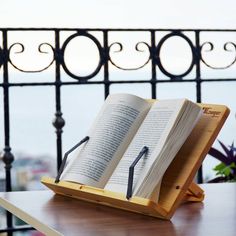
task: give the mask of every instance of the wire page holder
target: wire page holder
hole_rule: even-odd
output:
[[[58,174],[55,180],[55,183],[58,183],[60,180],[61,175],[65,167],[68,156],[71,152],[72,152],[82,144],[89,140],[89,136],[87,136],[83,138],[80,142],[75,145],[65,153],[61,164],[59,169]]]
[[[195,176],[201,164],[218,134],[226,119],[229,114],[229,110],[225,105],[199,104],[202,108],[204,112],[203,115],[166,171],[162,179],[160,193],[158,202],[148,199],[135,196],[132,196],[133,178],[135,166],[142,157],[148,150],[148,147],[143,147],[141,151],[129,168],[129,175],[126,195],[119,193],[77,183],[61,180],[59,180],[65,166],[68,155],[80,145],[90,140],[89,139],[88,135],[66,153],[64,157],[56,179],[48,177],[42,177],[41,182],[57,194],[95,203],[138,213],[164,219],[171,219],[180,204],[187,201],[196,202],[201,202],[204,198],[203,190],[198,185],[193,182]]]
[[[129,168],[128,182],[127,187],[127,191],[126,198],[129,199],[132,197],[133,178],[134,176],[134,168],[141,158],[141,157],[147,153],[148,149],[148,147],[144,146]],[[59,183],[61,175],[65,167],[67,161],[68,155],[81,145],[87,141],[89,140],[89,136],[85,136],[80,142],[75,145],[65,153],[60,167],[58,173],[57,177],[56,175],[55,183]]]
[[[141,158],[143,156],[148,152],[148,147],[144,146],[138,155],[129,168],[128,182],[127,187],[127,191],[126,198],[129,200],[132,196],[133,181],[134,173],[134,168]]]

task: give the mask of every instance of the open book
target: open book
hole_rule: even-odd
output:
[[[158,187],[167,168],[172,161],[194,127],[202,113],[201,108],[196,104],[186,99],[165,100],[155,101],[149,101],[133,95],[127,94],[114,94],[108,96],[92,126],[88,133],[89,140],[78,149],[75,156],[71,159],[61,175],[61,180],[76,182],[83,184],[126,194],[127,188],[129,168],[144,146],[148,148],[147,153],[143,156],[135,167],[133,183],[133,195],[145,198],[152,198],[154,193],[156,200],[158,197]]]

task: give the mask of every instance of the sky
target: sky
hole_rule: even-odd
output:
[[[136,0],[85,0],[42,0],[38,1],[26,0],[1,0],[0,15],[0,27],[66,27],[117,28],[235,28],[235,24],[236,14],[235,16],[236,2],[233,0],[224,1],[220,0],[197,0],[192,1],[186,0],[173,1],[167,0],[163,1],[157,0],[148,0],[144,1]]]

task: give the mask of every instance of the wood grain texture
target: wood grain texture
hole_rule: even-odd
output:
[[[91,236],[89,235],[104,236],[109,235],[122,236],[133,235],[138,236],[149,235],[149,234],[161,236],[192,236],[219,235],[230,236],[235,235],[236,228],[235,224],[236,214],[236,183],[228,183],[226,184],[209,184],[201,185],[206,195],[204,203],[187,203],[180,206],[177,210],[171,221],[162,220],[155,218],[108,207],[94,204],[59,195],[55,195],[50,191],[15,192],[5,193],[0,193],[0,204],[4,207],[30,224],[46,235]]]

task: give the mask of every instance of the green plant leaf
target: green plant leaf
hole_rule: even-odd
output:
[[[226,166],[226,164],[225,164],[221,162],[221,163],[215,166],[213,170],[218,171],[222,171]]]
[[[231,173],[231,169],[230,166],[228,166],[224,168],[223,171],[223,176],[224,174],[227,178]]]
[[[231,163],[230,165],[226,165],[223,163],[219,163],[221,164],[216,165],[213,170],[217,171],[216,172],[216,175],[219,175],[225,177],[229,177],[233,171],[233,168],[236,168],[236,167],[235,163]]]
[[[236,168],[236,165],[233,161],[230,165],[231,168]]]

